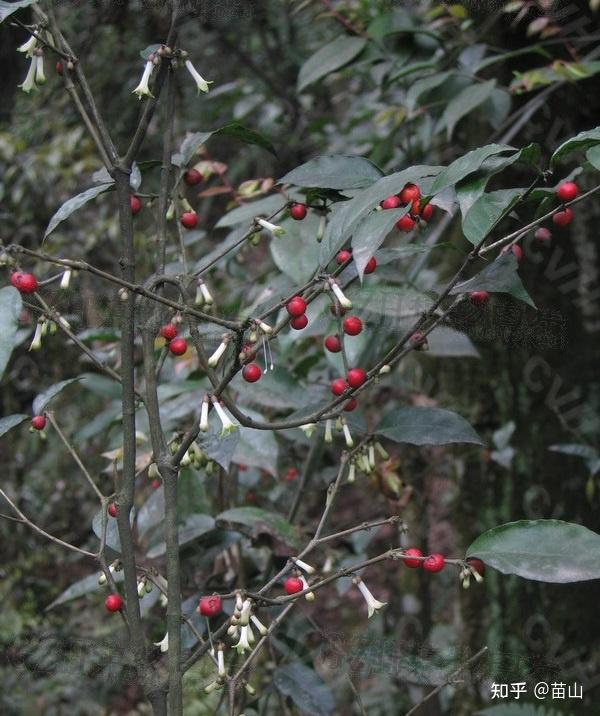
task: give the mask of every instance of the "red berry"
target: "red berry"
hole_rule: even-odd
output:
[[[401,217],[396,223],[396,228],[401,231],[408,232],[412,231],[416,224],[415,220],[407,214]]]
[[[393,195],[388,197],[380,202],[380,206],[384,209],[393,209],[397,208],[401,206],[401,200],[397,195]]]
[[[297,330],[301,330],[305,328],[309,323],[308,318],[304,313],[302,315],[295,317],[290,320],[290,325],[293,329]]]
[[[187,341],[183,338],[177,338],[169,342],[169,349],[172,354],[178,356],[185,354],[187,350]]]
[[[40,430],[40,431],[44,429],[46,424],[46,417],[43,415],[37,415],[32,418],[31,422],[31,426],[36,430]]]
[[[543,243],[551,240],[552,236],[550,230],[544,227],[540,227],[534,232],[534,237],[538,242]]]
[[[62,63],[61,61],[57,61],[55,66],[55,70],[57,74],[62,76],[63,72],[63,68]]]
[[[286,472],[283,479],[287,482],[291,482],[295,480],[295,479],[298,475],[299,474],[297,468],[293,467],[290,467]]]
[[[339,396],[343,394],[348,387],[346,382],[343,378],[339,378],[332,381],[330,387],[331,391],[334,395]]]
[[[343,408],[344,411],[350,412],[355,410],[358,404],[358,402],[356,398],[352,398],[347,402],[346,402]]]
[[[571,201],[577,197],[578,193],[578,185],[574,182],[563,182],[558,188],[556,192],[557,197],[563,202],[567,202]]]
[[[213,617],[219,615],[222,610],[222,602],[220,597],[216,595],[209,596],[205,596],[201,597],[197,610],[202,616],[209,617]]]
[[[506,253],[509,251],[514,255],[518,262],[522,261],[523,255],[523,251],[521,247],[517,244],[513,244],[513,245],[509,247],[505,247],[502,251],[502,253]]]
[[[345,250],[341,250],[337,255],[336,257],[336,261],[339,265],[343,264],[350,259],[352,255],[350,251]]]
[[[569,225],[572,221],[574,217],[573,211],[568,207],[563,210],[555,213],[552,218],[554,224],[560,227],[565,227]]]
[[[356,316],[349,316],[343,320],[343,328],[345,333],[352,336],[355,336],[361,333],[363,326],[361,319]]]
[[[472,303],[479,306],[484,306],[488,302],[490,294],[486,291],[474,291],[469,294],[469,297]]]
[[[421,210],[421,218],[426,222],[430,220],[433,213],[433,205],[429,204],[426,204]]]
[[[477,558],[468,558],[466,561],[477,573],[483,576],[485,572],[485,563],[481,560]]]
[[[260,367],[255,363],[248,363],[242,370],[242,375],[245,380],[250,383],[256,382],[260,379],[262,375],[262,371]]]
[[[290,216],[294,219],[299,221],[304,219],[307,214],[307,208],[305,204],[301,203],[293,203],[290,208]]]
[[[363,369],[359,368],[353,368],[348,371],[347,376],[347,381],[351,388],[357,388],[364,384],[367,378],[367,374]]]
[[[111,594],[106,598],[105,603],[105,608],[110,612],[116,612],[121,610],[123,606],[123,601],[119,594]]]
[[[426,335],[422,331],[417,331],[410,336],[409,341],[415,350],[421,350],[423,351],[428,349],[428,343]]]
[[[136,215],[141,211],[142,205],[140,199],[135,195],[130,195],[130,206],[132,215]]]
[[[302,580],[297,577],[289,577],[284,583],[284,589],[287,595],[291,595],[295,594],[304,590],[303,585]]]
[[[326,337],[324,342],[325,348],[329,351],[333,353],[337,353],[341,351],[341,342],[338,336],[334,335],[331,335]]]
[[[151,483],[151,485],[153,489],[157,489],[161,487],[161,481],[157,479],[154,479]]]
[[[403,189],[400,194],[400,198],[402,203],[406,205],[415,201],[420,198],[421,194],[419,187],[415,184],[409,183]]]
[[[445,560],[444,556],[438,553],[435,553],[428,556],[423,562],[423,569],[428,572],[432,573],[436,573],[442,571],[445,564]]]
[[[111,517],[116,518],[118,512],[116,504],[112,503],[110,503],[108,507],[108,513]]]
[[[330,311],[333,316],[337,317],[341,317],[345,315],[347,311],[345,308],[340,305],[335,305],[337,304],[333,303],[330,306]]]
[[[160,335],[168,341],[172,341],[176,337],[178,333],[178,329],[176,325],[172,323],[170,323],[162,326],[160,330]]]
[[[190,211],[182,214],[180,221],[183,226],[188,229],[192,229],[196,227],[198,222],[198,217],[195,211]]]
[[[286,309],[289,315],[293,317],[297,317],[301,316],[305,313],[307,305],[305,300],[301,296],[296,296],[290,299],[286,305]]]
[[[199,184],[203,181],[203,177],[202,173],[197,170],[193,168],[185,171],[183,178],[185,183],[189,186],[195,186]]]
[[[412,202],[410,212],[412,216],[416,218],[420,215],[420,200],[416,200]]]
[[[364,269],[364,274],[370,274],[372,273],[376,270],[377,264],[376,258],[374,256],[370,258]]]
[[[410,568],[419,568],[423,560],[406,558],[403,561],[406,566]],[[410,548],[405,550],[405,554],[410,557],[423,557],[422,551],[417,548]]]
[[[36,278],[33,274],[27,273],[16,272],[11,275],[10,281],[12,285],[24,294],[31,294],[37,291],[38,286],[38,282]]]

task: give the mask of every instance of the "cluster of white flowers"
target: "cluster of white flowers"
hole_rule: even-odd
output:
[[[36,37],[32,35],[30,39],[17,48],[18,51],[25,53],[30,60],[30,65],[24,82],[19,86],[27,93],[38,89],[40,85],[44,84],[46,80],[44,72],[43,52]]]
[[[181,61],[195,82],[196,88],[198,94],[208,92],[210,82],[204,79],[197,71],[192,63],[187,57],[187,52],[174,52],[168,47],[162,45],[159,49],[149,55],[144,67],[140,81],[132,93],[136,94],[140,100],[144,97],[153,97],[150,87],[150,83],[153,75],[154,69],[160,65],[163,57],[172,58],[172,66],[176,68]]]

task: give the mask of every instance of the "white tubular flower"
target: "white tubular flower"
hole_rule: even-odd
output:
[[[219,677],[225,677],[226,675],[225,665],[224,658],[224,653],[222,645],[219,645],[217,652],[217,659],[218,673]]]
[[[181,459],[180,465],[183,467],[186,467],[190,465],[192,461],[191,456],[188,449],[186,451]]]
[[[303,432],[307,438],[310,438],[314,432],[316,428],[316,423],[306,423],[308,424],[301,425],[300,428]]]
[[[211,305],[214,303],[214,299],[207,286],[202,280],[198,285],[198,287],[203,297],[204,301],[207,305]]]
[[[354,446],[354,442],[352,438],[350,433],[349,428],[346,422],[344,422],[342,428],[347,448],[351,448]]]
[[[24,92],[28,93],[32,91],[37,89],[37,86],[35,80],[37,68],[37,56],[33,56],[31,60],[27,75],[23,83],[18,86],[23,89]]]
[[[249,622],[250,618],[250,614],[252,603],[250,599],[246,599],[243,603],[241,612],[240,617],[240,622],[241,626],[247,626]]]
[[[148,60],[145,64],[144,70],[139,85],[131,92],[137,95],[140,100],[145,96],[149,97],[153,97],[153,96],[149,88],[149,81],[151,77],[153,71],[154,65],[152,60]]]
[[[339,285],[334,279],[330,279],[330,283],[331,289],[335,295],[339,302],[342,307],[348,309],[352,308],[352,301],[345,296],[341,289]]]
[[[384,364],[379,371],[379,374],[386,374],[391,372],[391,366],[388,364]]]
[[[241,592],[237,591],[236,594],[235,611],[241,613],[243,606],[244,603]]]
[[[252,614],[251,619],[252,622],[259,632],[261,636],[266,636],[268,632],[268,628],[254,615],[253,616]]]
[[[227,631],[227,635],[234,639],[238,636],[239,629],[237,625],[232,624],[228,629]]]
[[[248,694],[252,696],[256,694],[256,689],[249,684],[249,683],[245,683],[245,688]]]
[[[162,640],[158,642],[154,643],[154,645],[160,647],[160,652],[164,653],[168,651],[168,632],[167,632]]]
[[[387,460],[389,459],[389,455],[387,452],[379,442],[375,442],[375,448],[381,457],[382,459]]]
[[[315,568],[303,561],[297,558],[292,558],[295,565],[308,574],[312,574],[316,572]]]
[[[60,288],[63,289],[67,289],[69,286],[72,275],[72,269],[68,268],[63,272],[63,273],[60,284]]]
[[[17,48],[17,51],[25,53],[27,57],[32,57],[37,47],[37,38],[31,35],[30,39]]]
[[[44,334],[44,322],[37,321],[36,327],[33,339],[28,350],[31,351],[40,350],[42,346],[42,337]]]
[[[229,337],[225,337],[213,354],[209,357],[208,361],[208,365],[215,368],[218,364],[220,359],[226,350],[229,341]]]
[[[43,84],[47,81],[44,72],[44,67],[43,56],[39,50],[37,55],[36,53],[36,68],[35,81],[37,85]]]
[[[217,689],[222,688],[222,684],[215,680],[206,686],[203,690],[205,694],[209,694],[213,691]]]
[[[271,334],[273,330],[271,326],[258,319],[255,320],[256,324],[259,328],[264,334]]]
[[[315,600],[315,596],[314,592],[310,591],[308,591],[304,596],[307,601],[313,601]],[[303,585],[303,590],[308,589],[309,589],[309,585],[305,577],[301,574],[299,577]]]
[[[374,444],[370,444],[368,450],[368,458],[369,464],[371,468],[374,468],[376,464],[375,459],[375,449],[373,445]]]
[[[254,635],[253,631],[249,623],[247,626],[247,636],[249,644],[251,645],[255,643],[256,639]]]
[[[107,579],[106,575],[102,572],[99,577],[98,582],[98,583],[101,587],[107,583]],[[115,564],[113,563],[109,565],[108,569],[110,574],[113,575],[116,570]]]
[[[333,439],[332,430],[332,423],[331,419],[327,419],[326,422],[325,432],[325,436],[324,439],[325,443],[332,443]]]
[[[222,425],[221,436],[224,436],[229,434],[236,429],[237,425],[231,420],[222,407],[219,402],[218,399],[213,396],[212,401],[214,407],[221,421]]]
[[[207,395],[205,395],[202,402],[201,410],[201,414],[199,426],[200,431],[207,432],[209,428],[208,418],[209,414],[209,399]]]
[[[374,598],[374,597],[366,585],[360,577],[354,577],[352,581],[358,587],[366,601],[368,610],[368,618],[372,618],[373,614],[383,608],[387,603],[381,602]]]
[[[321,570],[323,574],[327,574],[331,572],[333,567],[333,558],[330,553],[327,557],[325,562]]]
[[[242,626],[240,630],[240,634],[239,641],[231,648],[235,648],[239,654],[243,654],[246,651],[251,649],[251,646],[248,640],[248,634],[249,626]]]
[[[280,226],[261,218],[255,220],[260,227],[268,231],[272,236],[276,237],[284,235],[286,233],[284,229]]]
[[[137,589],[138,597],[141,599],[144,595],[146,592],[146,581],[145,579],[141,579],[138,583],[137,585]]]
[[[189,59],[185,61],[185,66],[188,71],[196,83],[197,89],[197,93],[206,92],[210,91],[208,85],[212,83],[212,81],[206,81],[197,71]]]
[[[349,467],[349,470],[347,480],[348,483],[352,483],[355,481],[356,475],[356,467],[354,462],[352,462]]]

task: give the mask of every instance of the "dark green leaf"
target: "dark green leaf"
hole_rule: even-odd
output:
[[[8,2],[2,0],[0,3],[0,22],[2,22],[8,17],[16,11],[21,8],[29,6],[33,4],[39,0],[15,0]]]
[[[75,378],[62,381],[51,386],[41,393],[37,395],[33,402],[33,413],[36,415],[41,414],[45,409],[50,401],[64,389],[69,385],[80,380],[80,378]]]
[[[149,498],[146,500],[137,513],[136,522],[137,531],[140,539],[151,529],[162,522],[164,515],[165,506],[164,501],[164,489],[161,487],[152,492]]]
[[[376,429],[377,433],[396,442],[418,445],[441,445],[453,443],[470,443],[480,445],[484,444],[470,424],[461,416],[455,413],[444,409],[425,407],[402,407],[385,416]]]
[[[354,262],[361,282],[363,277],[364,269],[369,261],[375,254],[400,217],[406,214],[410,207],[406,207],[401,209],[376,211],[369,214],[359,223],[352,237],[352,245]]]
[[[97,572],[72,584],[55,599],[45,610],[49,610],[59,605],[97,590],[100,594],[103,589],[98,582],[101,572]],[[113,573],[113,578],[117,583],[123,580],[123,571]]]
[[[267,217],[273,215],[284,207],[286,203],[285,199],[281,194],[276,194],[268,197],[252,201],[249,201],[223,215],[216,224],[216,228],[228,227],[243,223],[249,225],[252,220],[256,217]]]
[[[275,671],[272,676],[273,683],[279,692],[285,697],[290,697],[301,712],[313,716],[329,716],[334,713],[335,705],[332,693],[329,688],[317,673],[312,669],[299,662],[292,662],[279,667]]]
[[[267,510],[255,507],[240,507],[228,510],[219,514],[216,519],[218,525],[231,526],[254,539],[263,534],[267,534],[293,547],[298,547],[299,533],[296,527],[289,523],[283,516]]]
[[[178,152],[172,155],[171,160],[172,164],[181,168],[186,166],[196,154],[199,148],[208,141],[208,139],[212,136],[213,132],[198,132],[187,136],[183,141],[179,148]]]
[[[264,136],[255,130],[246,127],[238,122],[231,122],[212,133],[215,135],[225,136],[236,139],[244,143],[259,146],[277,157],[277,153],[271,142]]]
[[[485,82],[469,85],[452,98],[446,106],[439,125],[446,127],[448,140],[450,139],[456,125],[461,119],[488,99],[491,95],[495,88],[496,80],[490,80]]]
[[[240,439],[240,434],[239,430],[235,430],[227,435],[221,436],[221,425],[213,410],[209,420],[209,431],[198,435],[197,442],[208,457],[216,462],[226,470],[228,469],[234,454],[237,445]]]
[[[347,64],[357,56],[363,49],[366,43],[366,39],[358,37],[353,37],[342,35],[321,48],[304,63],[300,69],[297,84],[297,89],[300,93],[304,88]]]
[[[466,238],[474,245],[478,244],[483,238],[487,236],[497,223],[508,214],[524,191],[520,189],[508,189],[485,193],[477,199],[468,211],[463,221],[463,231]]]
[[[329,189],[357,189],[369,186],[382,177],[382,173],[371,161],[359,156],[333,155],[322,155],[310,160],[289,172],[277,182],[281,184],[291,184],[303,187],[315,187]]]
[[[21,295],[17,289],[12,286],[7,286],[0,289],[0,379],[3,375],[7,364],[15,344],[15,337],[17,332],[19,315],[21,311],[22,303]]]
[[[478,557],[487,564],[506,574],[514,574],[532,580],[555,583],[566,583],[596,579],[600,578],[600,535],[578,524],[549,519],[550,520],[524,520],[505,524],[487,531],[476,539],[467,550],[467,557]]]
[[[52,217],[44,234],[44,239],[48,237],[57,227],[61,223],[71,216],[75,212],[87,203],[98,196],[106,192],[114,189],[114,182],[95,186],[73,197],[65,202]]]
[[[0,418],[0,437],[5,434],[13,428],[21,424],[31,416],[24,414],[12,414],[14,415],[7,416]]]
[[[239,463],[250,465],[267,471],[272,475],[277,475],[277,467],[278,447],[277,442],[272,432],[242,427],[239,429],[240,437],[234,453],[234,460]],[[245,411],[247,414],[252,415],[251,411]],[[263,416],[256,416],[260,419]]]
[[[600,145],[596,145],[587,150],[586,155],[586,159],[595,169],[600,170]]]
[[[289,219],[279,223],[287,232],[282,236],[277,237],[270,241],[269,246],[273,259],[278,268],[291,278],[295,284],[301,285],[309,281],[313,276],[319,261],[320,246],[315,239],[321,218],[312,211],[303,221],[299,222]]]
[[[593,476],[600,471],[600,453],[595,449],[590,446],[581,444],[557,444],[549,447],[549,451],[557,452],[568,455],[579,457],[585,460],[591,475]]]
[[[183,524],[178,527],[178,536],[179,546],[182,547],[213,529],[215,525],[215,521],[210,515],[202,514],[190,514],[185,520]],[[166,542],[160,541],[149,549],[146,556],[150,559],[154,559],[166,553]]]
[[[551,158],[551,166],[565,158],[574,151],[585,150],[600,144],[600,126],[596,128],[582,132],[564,142],[556,149]]]
[[[517,152],[514,148],[506,145],[490,144],[474,150],[452,162],[450,165],[439,172],[430,190],[430,194],[436,194],[449,187],[452,186],[469,175],[479,170],[486,159],[497,154],[512,153]]]
[[[525,289],[517,272],[518,266],[517,260],[511,252],[505,252],[478,274],[472,278],[456,286],[450,293],[457,294],[475,291],[487,291],[491,293],[507,293],[535,308],[535,304]]]
[[[412,84],[407,93],[405,103],[408,109],[413,110],[417,105],[418,101],[423,95],[445,83],[451,75],[451,72],[440,72],[418,80]]]
[[[427,355],[435,356],[480,358],[479,353],[467,335],[445,326],[441,326],[434,329],[428,336],[429,349]]]
[[[121,547],[117,523],[116,519],[112,518],[108,515],[106,515],[106,536],[105,545],[117,553],[120,553]],[[92,530],[100,541],[102,538],[102,511],[98,510],[94,516],[92,523]]]

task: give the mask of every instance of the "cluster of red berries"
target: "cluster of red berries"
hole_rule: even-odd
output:
[[[574,182],[563,182],[557,189],[556,194],[557,198],[563,203],[572,201],[577,197],[579,190],[577,184]],[[568,207],[565,207],[561,210],[556,212],[552,217],[553,223],[561,228],[569,225],[572,221],[574,217],[573,211]]]
[[[178,337],[178,328],[173,322],[162,326],[159,333],[167,342],[169,350],[173,355],[179,356],[185,354],[188,347],[187,342],[184,338]]]
[[[429,222],[433,213],[433,206],[429,203],[421,207],[421,192],[419,186],[409,182],[398,194],[392,195],[381,201],[380,205],[382,209],[396,209],[401,207],[410,205],[409,213],[401,217],[396,223],[396,228],[401,231],[409,232],[414,229],[419,218]]]
[[[352,253],[348,250],[340,250],[336,256],[336,261],[339,265],[343,265],[352,258]],[[377,266],[377,262],[374,256],[369,259],[364,269],[364,274],[371,274],[376,270]]]
[[[417,548],[410,548],[404,551],[406,556],[403,560],[404,564],[410,568],[418,568],[422,566],[423,569],[428,572],[433,573],[441,572],[444,568],[445,564],[445,559],[443,555],[438,553],[434,553],[428,556],[424,559],[418,559],[424,557],[423,552]]]

